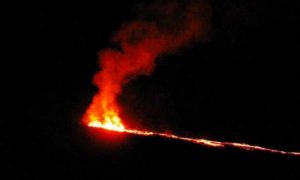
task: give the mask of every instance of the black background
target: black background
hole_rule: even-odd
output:
[[[112,1],[59,3],[49,2],[31,3],[23,1],[15,1],[5,5],[4,18],[4,45],[10,49],[3,54],[1,70],[4,84],[2,89],[10,91],[2,93],[1,103],[11,110],[1,123],[5,129],[2,137],[4,164],[3,174],[13,179],[33,178],[42,179],[50,176],[71,178],[124,179],[153,179],[182,177],[182,179],[216,179],[231,178],[242,179],[250,177],[260,178],[291,179],[299,179],[299,158],[258,152],[247,152],[231,149],[214,149],[176,141],[155,138],[115,135],[86,128],[81,124],[80,119],[96,91],[91,82],[92,75],[98,70],[97,54],[99,50],[110,46],[110,38],[122,24],[135,18],[137,5],[143,1]],[[243,142],[292,151],[300,151],[299,97],[299,18],[297,1],[285,1],[233,0],[227,1],[215,0],[211,2],[213,12],[212,29],[206,42],[191,45],[173,54],[164,55],[158,58],[156,71],[150,77],[141,77],[124,86],[124,92],[119,98],[125,115],[139,120],[133,122],[144,128],[175,132],[184,136],[201,137],[218,140]]]

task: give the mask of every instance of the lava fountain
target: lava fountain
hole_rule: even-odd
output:
[[[119,48],[110,48],[100,51],[99,56],[99,62],[100,70],[94,75],[93,82],[98,88],[98,92],[94,97],[83,118],[84,123],[89,127],[100,128],[121,133],[127,133],[145,136],[156,136],[184,141],[212,147],[233,147],[248,150],[254,150],[265,151],[275,153],[295,155],[300,155],[300,152],[288,152],[257,146],[242,143],[213,141],[211,140],[183,137],[172,134],[126,128],[119,115],[119,107],[116,98],[122,91],[122,86],[132,79],[142,75],[150,75],[155,67],[155,61],[157,57],[163,54],[173,52],[177,49],[183,47],[196,40],[203,40],[209,29],[209,21],[211,13],[210,8],[207,4],[191,1],[187,1],[179,4],[173,4],[161,5],[153,11],[160,17],[154,21],[144,20],[140,19],[122,26],[120,31],[113,36],[113,42],[118,44]]]

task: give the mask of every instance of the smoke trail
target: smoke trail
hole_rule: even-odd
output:
[[[113,121],[112,124],[118,124],[121,119],[115,118],[118,114],[118,106],[115,98],[122,92],[122,86],[127,83],[131,79],[141,75],[149,75],[154,70],[156,58],[160,55],[171,52],[190,43],[190,42],[203,39],[208,29],[208,20],[210,16],[210,10],[207,3],[201,3],[194,1],[187,1],[189,2],[175,3],[166,2],[162,4],[153,4],[145,11],[145,15],[137,20],[123,25],[119,31],[113,36],[113,42],[118,44],[120,49],[112,48],[105,49],[99,52],[99,65],[101,69],[93,78],[93,83],[99,88],[99,92],[93,97],[92,103],[88,109],[84,119],[88,122],[94,119],[105,121]],[[106,119],[102,117],[111,117]],[[151,12],[151,10],[156,12]]]

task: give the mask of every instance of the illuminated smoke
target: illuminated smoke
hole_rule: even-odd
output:
[[[155,13],[161,16],[153,18],[149,15],[149,21],[145,17],[124,25],[120,29],[113,38],[113,42],[119,45],[119,49],[110,48],[100,51],[99,56],[99,63],[101,70],[97,72],[93,79],[93,83],[98,87],[99,91],[93,98],[92,102],[86,113],[84,120],[88,123],[92,121],[99,121],[110,126],[118,126],[119,129],[124,127],[118,114],[120,110],[116,101],[116,97],[121,93],[123,85],[133,78],[142,75],[150,75],[155,66],[155,61],[158,56],[168,52],[174,51],[179,48],[193,41],[202,39],[207,31],[208,27],[209,9],[208,5],[192,2],[189,3],[169,3],[151,6],[155,9]]]

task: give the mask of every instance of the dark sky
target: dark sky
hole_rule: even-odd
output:
[[[6,5],[3,18],[5,34],[4,43],[10,50],[5,52],[1,73],[5,83],[12,95],[2,93],[1,100],[6,107],[14,109],[4,121],[5,129],[3,139],[6,144],[2,153],[6,158],[4,172],[13,179],[22,179],[28,177],[40,179],[48,175],[104,179],[111,179],[116,177],[142,179],[149,177],[157,179],[163,175],[167,177],[181,177],[197,175],[199,179],[230,177],[237,177],[235,171],[255,176],[262,173],[267,177],[295,179],[297,158],[251,152],[242,152],[235,150],[218,150],[157,138],[127,137],[113,145],[106,141],[95,139],[92,132],[80,124],[80,119],[96,91],[91,82],[92,75],[98,70],[97,59],[97,52],[101,49],[111,46],[110,38],[124,22],[128,22],[137,16],[137,8],[141,1],[111,1],[59,3],[49,2],[31,3],[24,1],[15,1]],[[118,98],[126,115],[134,117],[142,127],[160,130],[169,130],[186,136],[203,137],[219,140],[244,142],[291,151],[300,151],[299,139],[300,135],[299,110],[300,91],[299,62],[299,8],[295,0],[288,1],[234,0],[215,0],[211,2],[213,12],[212,29],[206,42],[193,44],[173,54],[160,56],[153,76],[137,78],[124,87],[124,93]],[[16,171],[10,175],[9,170]]]

